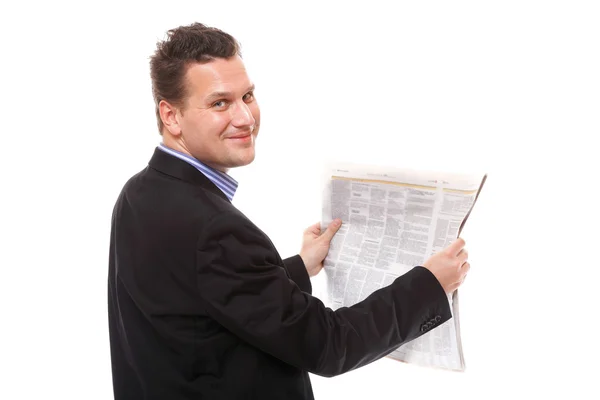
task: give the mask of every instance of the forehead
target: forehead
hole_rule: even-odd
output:
[[[251,83],[243,62],[239,56],[235,56],[227,59],[221,59],[219,58],[203,64],[195,63],[189,66],[186,72],[186,79],[192,96],[200,96],[205,97],[216,91],[223,92],[234,92],[247,90]]]

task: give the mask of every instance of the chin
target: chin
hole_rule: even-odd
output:
[[[239,167],[245,166],[250,164],[254,161],[255,157],[255,153],[253,149],[252,151],[245,154],[239,155],[239,157],[232,158],[230,164],[230,168]]]
[[[240,166],[248,165],[252,163],[254,161],[255,157],[255,156],[253,153],[252,156],[243,159],[242,164]]]

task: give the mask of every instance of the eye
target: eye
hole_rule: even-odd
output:
[[[254,98],[254,94],[251,90],[251,92],[246,93],[243,98],[243,99],[245,102],[249,102],[253,100]]]
[[[227,105],[227,101],[225,100],[220,100],[213,103],[212,106],[218,108],[222,108],[226,106]]]

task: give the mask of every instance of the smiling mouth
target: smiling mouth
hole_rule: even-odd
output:
[[[238,134],[226,137],[228,139],[232,139],[241,140],[250,138],[253,134],[253,130],[247,131],[249,130],[247,130],[242,133],[238,133]]]
[[[248,135],[236,136],[231,137],[227,138],[230,139],[234,141],[235,142],[243,143],[247,143],[252,141],[252,135],[250,134],[246,134]]]
[[[247,138],[251,136],[251,134],[247,134],[245,135],[233,136],[229,138],[231,139],[242,139]]]
[[[239,134],[234,136],[227,137],[227,138],[232,139],[244,139],[249,137],[253,134],[257,127],[255,124],[250,130],[243,134]]]

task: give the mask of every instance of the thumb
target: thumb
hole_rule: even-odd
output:
[[[465,240],[459,237],[447,247],[447,253],[454,257],[457,256],[460,251],[464,248],[465,244]]]
[[[329,242],[333,237],[340,227],[342,222],[341,219],[337,218],[339,219],[334,219],[323,233],[321,237],[322,237]]]

